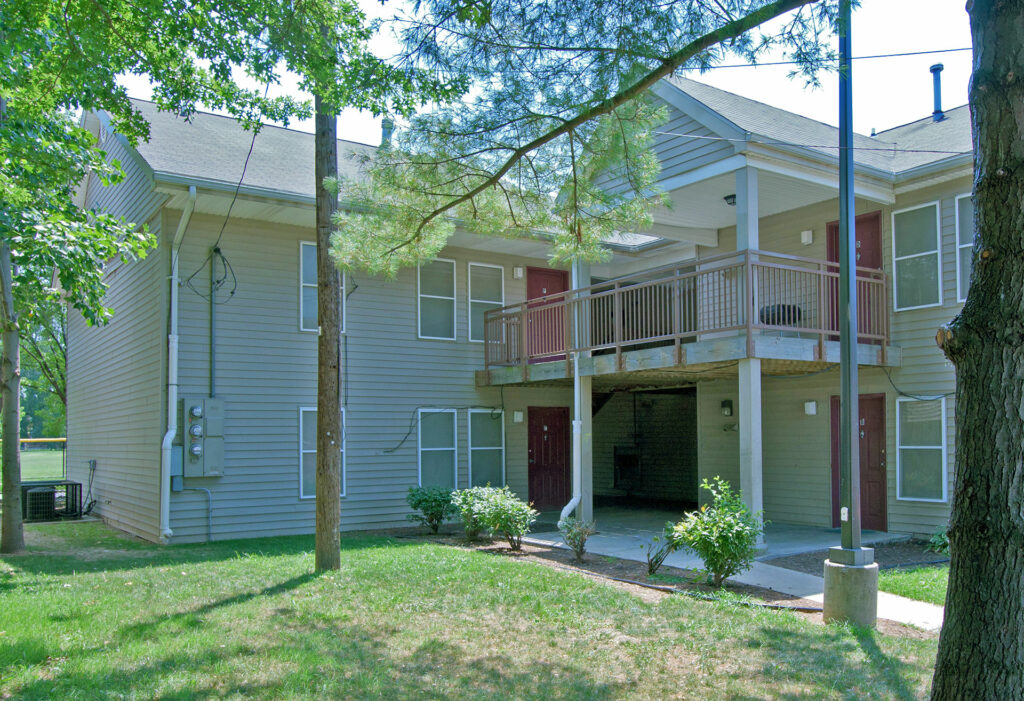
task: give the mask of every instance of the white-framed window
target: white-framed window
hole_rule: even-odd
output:
[[[894,271],[894,303],[896,311],[915,309],[939,305],[942,303],[939,201],[893,212],[892,216]]]
[[[469,341],[474,342],[483,342],[485,338],[484,316],[487,311],[504,307],[504,267],[500,265],[470,262],[468,266],[468,315]]]
[[[418,338],[441,340],[456,340],[456,265],[454,260],[437,258],[418,267]]]
[[[469,486],[489,486],[499,487],[505,485],[505,459],[504,414],[502,410],[480,409],[470,409],[469,414]]]
[[[317,278],[317,246],[315,242],[305,241],[299,241],[299,331],[319,332],[317,302],[318,297]],[[341,304],[339,324],[342,334],[345,330],[346,314],[346,282],[345,273],[341,274]]]
[[[422,409],[418,409],[418,481],[420,486],[440,486],[453,489],[457,488],[457,414],[455,409]]]
[[[310,499],[315,498],[316,490],[316,457],[317,407],[299,407],[299,499]],[[341,464],[342,473],[341,478],[341,497],[346,495],[346,417],[345,408],[341,408],[342,437],[340,442]]]
[[[897,498],[901,500],[936,502],[947,501],[946,404],[945,398],[922,400],[900,397],[897,402]]]
[[[962,302],[966,300],[972,268],[973,242],[975,223],[972,195],[968,193],[955,198],[955,212],[957,243],[957,273],[958,301]]]

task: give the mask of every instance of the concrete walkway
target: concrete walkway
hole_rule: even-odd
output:
[[[763,561],[789,555],[822,550],[839,544],[839,530],[769,524],[765,530],[765,549],[750,570],[733,578],[736,582],[773,590],[819,602],[823,601],[823,578],[769,564]],[[666,521],[678,520],[679,516],[668,512],[652,510],[601,509],[594,515],[599,531],[587,540],[587,552],[641,562],[646,562],[644,549],[653,537],[661,533]],[[877,616],[931,631],[938,631],[942,625],[943,607],[879,591]],[[677,568],[696,570],[702,567],[702,561],[693,554],[677,552],[666,557],[665,564]],[[565,547],[560,534],[556,530],[534,534],[523,540],[540,545]],[[863,536],[865,546],[905,540],[905,536],[866,531]]]

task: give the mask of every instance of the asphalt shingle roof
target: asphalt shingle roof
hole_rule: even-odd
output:
[[[828,145],[838,143],[838,129],[827,124],[679,76],[669,78],[671,84],[734,124],[741,130],[749,133],[758,140],[808,146],[810,150],[834,157],[838,150]],[[952,157],[952,153],[933,153],[909,152],[899,150],[970,152],[972,148],[968,108],[964,106],[946,112],[947,118],[941,122],[934,122],[931,117],[879,133],[874,137],[854,133],[855,162],[895,174],[911,168]]]

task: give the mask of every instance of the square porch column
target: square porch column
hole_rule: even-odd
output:
[[[738,417],[739,429],[740,487],[744,502],[753,513],[757,514],[763,510],[763,467],[762,434],[761,371],[761,360],[756,358],[747,358],[739,360],[738,371],[739,407]]]
[[[748,250],[756,250],[760,247],[758,223],[759,219],[758,200],[758,172],[754,167],[746,166],[736,171],[736,212],[737,234],[736,247],[737,251]]]

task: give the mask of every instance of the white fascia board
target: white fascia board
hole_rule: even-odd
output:
[[[752,150],[746,154],[749,164],[757,169],[832,188],[838,190],[838,170],[827,165],[823,167],[800,158],[789,158],[785,155],[768,151]],[[874,175],[878,172],[874,169],[859,169],[855,170],[855,196],[891,206],[895,201],[895,195],[891,183]]]
[[[675,190],[709,179],[733,172],[748,165],[747,160],[743,155],[736,154],[726,158],[680,174],[660,180],[657,185],[663,192],[670,193]]]
[[[668,104],[704,126],[719,136],[730,139],[746,139],[748,134],[737,125],[666,80],[660,80],[650,89],[653,94]]]

